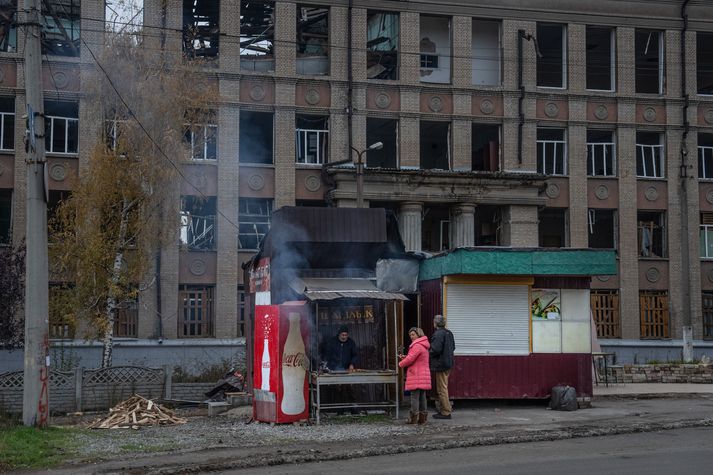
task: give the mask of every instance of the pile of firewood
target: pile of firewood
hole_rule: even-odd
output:
[[[105,418],[97,420],[88,426],[89,428],[104,429],[111,429],[128,428],[137,429],[142,426],[180,424],[187,423],[186,419],[176,416],[171,410],[161,406],[154,402],[138,395],[135,395],[110,409],[110,415]]]

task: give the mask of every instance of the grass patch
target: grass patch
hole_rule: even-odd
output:
[[[39,429],[21,426],[0,428],[0,472],[8,470],[45,468],[57,465],[74,455],[77,447],[75,435],[79,433],[81,429],[51,427],[46,429]]]

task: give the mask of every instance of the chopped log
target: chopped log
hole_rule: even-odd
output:
[[[138,395],[134,395],[128,399],[119,403],[109,410],[109,415],[105,418],[97,420],[90,424],[89,428],[109,429],[126,428],[138,429],[142,426],[153,425],[158,425],[181,424],[187,422],[186,419],[176,416],[173,411]]]

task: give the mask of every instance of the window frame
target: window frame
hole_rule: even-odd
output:
[[[665,30],[661,30],[644,28],[635,29],[634,48],[634,88],[635,94],[662,95],[665,93],[665,60],[666,62],[665,53]],[[657,72],[658,80],[658,92],[643,92],[639,91],[637,86],[638,82],[636,76],[636,72],[637,68],[640,69],[637,58],[636,41],[636,31],[639,30],[647,31],[650,33],[658,33],[658,74]]]
[[[637,219],[636,223],[637,229],[637,249],[639,258],[650,259],[664,259],[668,257],[668,234],[667,217],[665,211],[647,210],[637,210]],[[644,249],[644,235],[643,231],[645,228],[641,223],[652,223],[650,230],[650,243],[648,247],[648,255],[645,255]],[[661,255],[654,255],[654,248],[659,246],[654,246],[657,228],[660,229],[661,249]],[[650,214],[656,214],[658,219],[658,223],[654,220],[646,220],[641,219],[641,213]]]
[[[701,51],[699,50],[699,46],[701,42],[700,39],[701,36],[708,36],[709,40],[713,42],[713,31],[697,31],[696,38],[696,94],[700,96],[707,97],[713,96],[713,84],[711,84],[711,88],[710,92],[701,92],[699,84],[700,74],[699,70],[700,66],[700,61]],[[709,67],[713,68],[713,50],[711,50],[710,55],[711,57]],[[713,71],[709,72],[713,78]]]
[[[259,249],[259,245],[271,227],[271,223],[274,203],[272,199],[266,198],[240,198],[238,206],[238,247],[239,251],[253,251]],[[253,213],[247,212],[242,208],[251,204],[259,205],[262,212],[262,206],[266,206],[266,213]],[[256,236],[256,247],[243,247],[241,237],[244,236]],[[243,226],[248,226],[252,225],[255,232],[253,233],[242,232]],[[263,233],[257,231],[257,225],[266,225],[267,229]],[[248,207],[247,211],[251,211]]]
[[[121,338],[138,338],[139,304],[139,299],[137,295],[137,298],[126,300],[117,307],[116,317],[114,323],[114,337]]]
[[[636,139],[636,175],[638,179],[666,179],[665,166],[665,154],[663,134],[662,132],[643,132],[646,133],[654,133],[658,134],[659,140],[659,144],[640,144],[637,136]],[[658,150],[658,170],[660,171],[660,175],[647,175],[646,164],[645,150],[650,150],[653,155],[656,150]],[[655,174],[657,168],[656,163],[657,157],[653,156],[651,158]],[[639,175],[639,161],[641,157],[642,163],[643,175]]]
[[[698,178],[701,180],[713,180],[713,145],[709,146],[698,145],[697,149],[698,153],[698,166],[699,174]],[[708,152],[710,163],[711,165],[709,173],[707,173],[706,160],[706,152]]]
[[[561,84],[560,86],[540,85],[537,72],[540,68],[540,61],[544,59],[544,57],[537,56],[536,61],[536,87],[544,89],[564,90],[568,89],[568,29],[566,23],[548,22],[537,22],[536,29],[538,25],[557,26],[561,27],[562,41],[562,52],[561,63],[562,71]],[[542,63],[542,67],[546,67],[548,66]]]
[[[602,26],[590,25],[586,25],[585,30],[585,90],[589,91],[610,92],[614,92],[617,90],[616,85],[616,27]],[[610,33],[610,59],[609,63],[610,81],[610,89],[602,89],[590,88],[586,86],[588,69],[589,66],[587,50],[587,30],[591,28],[603,30],[608,29]]]
[[[617,176],[617,150],[615,136],[614,132],[607,131],[603,131],[611,134],[611,142],[591,142],[587,139],[587,176],[592,177],[605,177],[609,178]],[[593,152],[595,148],[599,146],[603,147],[603,162],[604,174],[600,174],[596,173],[596,156]],[[608,153],[611,153],[611,165],[607,167]],[[611,168],[611,173],[605,173],[608,168]],[[590,165],[591,167],[591,174],[590,171]]]
[[[211,123],[205,123],[203,124],[186,124],[186,133],[184,137],[184,140],[188,138],[191,140],[186,140],[190,149],[190,160],[198,162],[210,162],[218,160],[218,125]],[[202,157],[197,157],[195,154],[199,140],[202,140]],[[215,156],[212,158],[208,157],[209,143],[214,143]],[[196,136],[202,131],[202,138],[196,139]],[[209,134],[209,130],[211,130],[211,134]]]
[[[295,163],[299,165],[322,165],[329,162],[329,116],[314,116],[302,114],[298,114],[296,118],[296,122],[301,118],[306,118],[311,117],[315,119],[323,119],[325,128],[321,129],[313,128],[301,128],[296,123],[295,130]],[[316,136],[316,147],[310,147],[310,136]],[[315,159],[307,161],[311,157]]]
[[[641,289],[639,292],[639,323],[640,339],[657,340],[671,339],[670,332],[671,325],[670,314],[670,303],[668,291],[664,290],[657,290]],[[651,303],[657,303],[657,300],[664,303],[660,307],[653,305],[643,305],[648,301]],[[647,313],[647,310],[652,313]]]
[[[15,122],[16,116],[15,112],[0,112],[0,151],[4,151],[11,152],[15,151]],[[5,135],[5,125],[6,117],[12,116],[12,128],[10,129],[12,132],[11,137],[12,143],[12,147],[10,148],[5,147],[6,138]]]
[[[546,130],[562,132],[562,140],[536,139],[537,149],[537,172],[547,176],[568,176],[568,158],[567,135],[565,128],[545,127],[538,127],[537,132]],[[547,158],[546,154],[548,145],[554,145],[553,150],[553,173],[547,173]],[[557,144],[562,144],[563,149],[562,160],[562,173],[556,173],[557,167]],[[542,165],[542,171],[540,171],[540,165]]]
[[[199,338],[214,338],[215,316],[215,303],[214,299],[215,289],[215,285],[188,285],[184,284],[179,286],[178,299],[179,308],[177,321],[178,331],[178,338],[186,339]],[[207,314],[207,318],[186,319],[186,311],[190,312],[191,309],[196,310],[196,313]],[[190,305],[189,301],[200,301],[201,305]],[[193,332],[187,330],[194,324]],[[191,295],[200,295],[200,297],[191,297]]]
[[[181,207],[179,211],[180,220],[179,223],[179,242],[182,247],[190,251],[212,251],[217,249],[217,241],[216,243],[217,231],[216,227],[217,221],[217,197],[213,196],[206,197],[202,200],[198,197],[190,195],[185,195],[181,197]],[[205,236],[201,239],[195,239],[198,234],[189,232],[195,223],[194,219],[203,219]],[[195,214],[191,211],[200,206],[202,210],[207,207],[209,200],[213,206],[213,214]],[[189,242],[189,236],[194,236],[193,242]],[[184,229],[186,238],[184,241]]]
[[[49,136],[45,138],[45,152],[48,154],[70,156],[76,156],[79,152],[79,119],[71,117],[49,115],[45,115],[45,124],[49,119]],[[54,150],[55,128],[55,121],[64,121],[65,126],[64,135],[64,151],[60,151]],[[69,141],[70,123],[75,123],[77,132],[76,142],[77,150],[75,151],[68,151],[69,147]],[[48,144],[50,148],[47,148]]]
[[[621,315],[620,294],[618,289],[591,289],[590,294],[590,307],[598,338],[607,339],[621,339]]]

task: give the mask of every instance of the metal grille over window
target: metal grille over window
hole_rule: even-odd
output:
[[[669,311],[668,295],[666,291],[642,290],[639,295],[640,319],[640,335],[642,339],[666,339],[670,338]]]
[[[258,249],[260,243],[269,229],[272,211],[272,200],[268,199],[245,198],[241,198],[239,202],[239,248],[246,250]]]
[[[133,299],[121,303],[117,310],[116,319],[114,323],[114,335],[117,337],[136,338],[138,335],[138,316],[139,306],[138,299]]]
[[[179,288],[179,336],[184,338],[199,337],[209,337],[213,336],[213,322],[214,318],[213,309],[213,286],[194,286],[184,285]]]
[[[609,131],[601,131],[591,130],[587,132],[587,149],[588,155],[587,164],[588,176],[616,176],[616,164],[615,145],[613,139],[613,133]]]
[[[664,173],[662,134],[655,132],[637,132],[636,137],[637,167],[637,176],[644,178],[664,178]]]
[[[58,154],[77,154],[78,150],[78,104],[66,102],[54,102],[46,101],[44,105],[45,111],[45,149],[47,153]]]
[[[555,129],[539,128],[537,131],[537,172],[547,175],[567,175],[567,165],[566,161],[567,157],[566,145],[564,129]]]
[[[216,197],[209,197],[205,198],[193,196],[183,196],[181,200],[181,209],[180,238],[181,244],[185,246],[190,250],[211,250],[215,249],[215,233]]]
[[[598,338],[621,338],[621,332],[619,302],[619,297],[618,290],[592,290],[590,293],[590,302],[592,313],[597,330],[597,334]]]

